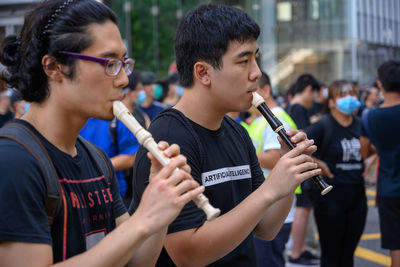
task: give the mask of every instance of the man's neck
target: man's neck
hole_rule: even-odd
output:
[[[271,109],[277,106],[277,105],[275,101],[272,97],[270,97],[266,99],[265,98],[265,102],[270,109]]]
[[[55,103],[51,104],[49,100],[42,103],[32,103],[28,112],[21,117],[21,119],[25,120],[34,126],[36,130],[40,133],[52,144],[62,151],[72,156],[76,156],[77,153],[75,145],[79,132],[86,122],[84,119],[70,116],[70,112],[58,107]]]
[[[396,92],[384,92],[384,101],[381,105],[380,107],[390,107],[395,106],[400,104],[400,93]]]
[[[149,97],[147,95],[144,101],[141,106],[145,108],[149,108],[152,104],[154,100],[152,97]]]
[[[300,94],[296,94],[293,98],[290,104],[292,105],[297,104],[301,105],[301,106],[305,107],[305,102],[303,98]]]
[[[226,113],[220,110],[217,104],[212,101],[207,93],[202,93],[200,88],[189,88],[191,89],[186,89],[183,95],[174,108],[180,111],[187,117],[191,120],[200,125],[208,129],[212,130],[216,130],[220,128],[223,118]]]

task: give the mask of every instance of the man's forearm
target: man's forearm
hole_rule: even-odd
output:
[[[136,154],[123,154],[112,157],[111,159],[110,159],[115,170],[116,171],[127,169],[133,167],[134,162]]]
[[[178,266],[205,266],[221,258],[226,255],[239,245],[254,229],[259,222],[263,217],[266,210],[271,206],[274,200],[264,195],[262,190],[256,190],[231,211],[221,216],[210,222],[205,222],[200,228],[187,230],[167,235],[165,245],[169,255]]]
[[[263,218],[260,222],[256,227],[254,231],[254,234],[261,239],[266,240],[272,240],[279,232],[291,208],[294,197],[294,194],[291,195],[280,200],[271,205],[271,206],[264,214]]]
[[[155,265],[162,249],[167,231],[167,227],[165,229],[159,232],[154,234],[148,238],[146,240],[135,252],[133,256],[130,260],[127,266],[137,266],[144,267],[148,266],[150,267]]]

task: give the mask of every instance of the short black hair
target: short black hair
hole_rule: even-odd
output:
[[[378,67],[378,78],[380,81],[383,87],[386,92],[400,92],[400,61],[391,60],[384,63]]]
[[[294,91],[294,95],[297,94],[302,93],[307,86],[311,86],[313,91],[319,91],[320,89],[320,83],[316,80],[314,76],[310,74],[303,74],[299,76],[295,84]]]
[[[181,85],[185,87],[189,87],[193,85],[193,70],[194,64],[201,59],[210,64],[215,68],[220,68],[222,55],[227,51],[229,44],[233,41],[244,42],[252,39],[256,40],[260,33],[260,28],[254,20],[245,12],[237,8],[222,5],[208,4],[203,4],[189,11],[181,20],[177,28],[175,39],[175,52],[177,67]]]
[[[139,70],[135,70],[128,76],[129,80],[129,83],[127,87],[132,91],[134,91],[139,83],[142,82],[141,73]]]

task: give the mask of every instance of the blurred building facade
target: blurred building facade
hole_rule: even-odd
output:
[[[337,79],[346,79],[358,82],[360,84],[372,84],[376,78],[376,68],[383,62],[390,59],[400,59],[400,0],[249,0],[246,8],[249,12],[260,24],[262,28],[262,34],[260,38],[260,46],[263,53],[261,59],[263,68],[271,75],[273,84],[283,93],[300,74],[306,72],[311,73],[327,84]]]

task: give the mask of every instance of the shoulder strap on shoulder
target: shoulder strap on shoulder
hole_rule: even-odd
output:
[[[194,129],[188,118],[181,112],[179,110],[171,108],[169,108],[160,112],[154,119],[155,120],[163,116],[171,116],[175,118],[179,121],[184,125],[186,129],[188,129],[196,143],[199,150],[200,157],[201,163],[203,163],[205,158],[205,152],[202,144],[198,135]]]
[[[224,120],[225,121],[229,124],[234,131],[240,136],[243,143],[243,144],[247,144],[246,141],[246,135],[249,136],[249,137],[251,141],[250,134],[244,129],[243,128],[245,127],[241,127],[240,124],[235,121],[231,118],[229,116],[225,115]],[[240,129],[243,129],[243,131],[240,131]],[[250,128],[251,130],[251,125]],[[263,123],[262,121],[261,123]]]
[[[117,148],[117,149],[118,151],[118,145],[117,132],[117,119],[115,116],[110,122],[109,120],[109,125],[108,129],[111,137],[111,139],[113,143]],[[118,152],[117,150],[117,154],[118,154]]]
[[[61,209],[62,203],[62,199],[60,195],[60,190],[59,177],[49,156],[45,148],[38,137],[27,127],[19,123],[9,123],[0,129],[0,137],[11,139],[20,144],[32,154],[38,161],[46,186],[46,198],[45,205],[49,223],[51,226],[54,220],[54,219]]]
[[[109,162],[102,151],[96,146],[91,143],[80,136],[78,136],[79,141],[80,141],[87,150],[88,151],[90,155],[96,163],[97,166],[102,173],[104,173],[106,182],[107,182],[108,187],[110,187],[113,175],[113,171],[109,163]]]

